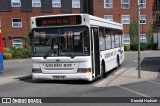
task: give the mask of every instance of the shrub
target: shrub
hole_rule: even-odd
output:
[[[152,50],[153,46],[153,44],[152,43],[148,43],[147,50]]]
[[[144,51],[147,50],[148,43],[142,42],[140,44],[140,50]]]
[[[140,45],[140,50],[145,51],[143,50],[147,50],[148,45],[149,44],[145,42],[141,42]],[[138,42],[135,42],[131,43],[131,50],[136,51],[138,50]]]
[[[3,58],[7,60],[10,59],[12,59],[12,55],[11,50],[10,48],[4,48],[3,50],[4,54]]]
[[[5,48],[3,49],[4,53],[11,53],[11,49],[9,48]]]
[[[4,48],[4,59],[13,59],[11,58],[18,59],[27,58],[31,57],[31,47],[29,46],[25,48],[17,48],[19,49],[15,48]]]
[[[158,46],[157,43],[154,43],[152,47],[153,50],[157,50]]]
[[[12,53],[4,53],[4,59],[8,60],[11,59],[12,59]]]
[[[14,58],[18,59],[31,57],[31,47],[26,47],[28,48],[21,48],[15,49],[17,48],[11,48],[11,50],[13,57]]]
[[[130,45],[131,50],[136,51],[138,50],[138,43],[136,42],[132,42]]]

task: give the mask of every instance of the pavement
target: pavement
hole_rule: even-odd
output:
[[[0,85],[13,82],[18,81],[21,79],[24,79],[31,78],[31,64],[32,66],[31,62],[31,59],[15,59],[13,60],[6,60],[2,61],[4,62],[4,68],[2,72],[0,72]]]
[[[143,55],[140,56],[142,56],[147,53],[147,57],[141,57],[140,66],[140,79],[138,76],[138,71],[137,67],[138,63],[137,60],[130,60],[134,62],[134,63],[130,65],[134,65],[134,67],[127,66],[125,67],[120,68],[112,73],[103,80],[93,86],[101,87],[105,87],[118,86],[122,85],[135,83],[139,82],[150,81],[154,81],[158,79],[160,79],[160,57],[154,57],[154,54],[159,54],[160,52],[158,51],[142,51]],[[130,55],[130,53],[135,54],[133,53],[137,54],[137,51],[133,51],[131,52],[126,52],[124,53],[129,55],[128,56],[132,57],[132,55]],[[130,64],[129,62],[128,64]],[[122,64],[123,66],[123,63]]]
[[[100,87],[104,87],[117,86],[127,84],[135,83],[139,82],[148,81],[156,80],[158,76],[158,73],[160,72],[156,72],[150,71],[140,70],[141,74],[141,78],[138,77],[138,70],[135,68],[123,68],[121,69],[110,75],[108,75],[110,76],[104,79],[104,80],[94,86]]]
[[[3,84],[9,83],[21,80],[24,79],[22,80],[26,79],[31,78],[31,75],[29,74],[27,75],[22,75],[8,76],[0,77],[0,85]]]

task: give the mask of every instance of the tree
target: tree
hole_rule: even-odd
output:
[[[154,43],[152,42],[153,38],[153,29],[151,23],[150,25],[150,29],[149,27],[148,31],[146,35],[148,43]]]
[[[23,36],[25,43],[25,48],[27,44],[26,45],[27,41],[29,43],[30,42],[29,35],[29,31],[25,31],[27,32],[24,32],[24,36]]]
[[[129,29],[130,39],[131,43],[137,42],[138,40],[138,25],[136,20],[131,20],[130,26]]]

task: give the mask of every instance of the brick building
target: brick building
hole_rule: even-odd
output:
[[[124,39],[124,43],[130,43],[129,28],[129,26],[132,20],[137,20],[137,5],[139,4],[141,8],[140,11],[140,41],[143,42],[147,42],[146,35],[150,27],[151,24],[156,32],[156,16],[155,12],[156,8],[156,0],[94,0],[94,15],[97,16],[111,20],[118,22],[123,24],[124,28],[124,35],[125,35]]]
[[[35,16],[44,15],[59,14],[78,13],[88,13],[89,9],[89,6],[87,5],[89,0],[0,0],[0,23],[2,31],[3,37],[3,43],[5,47],[13,47],[20,48],[25,46],[25,40],[24,38],[30,30],[30,17]]]
[[[30,30],[30,17],[32,16],[47,15],[53,14],[84,13],[89,13],[89,14],[115,21],[121,23],[123,23],[124,27],[124,32],[125,36],[124,41],[126,43],[130,43],[129,28],[130,23],[133,19],[137,20],[137,5],[139,4],[141,7],[141,12],[140,10],[141,18],[140,26],[141,32],[141,38],[140,36],[141,42],[147,42],[146,35],[147,32],[151,24],[153,27],[155,32],[157,32],[156,28],[156,0],[0,0],[0,24],[2,29],[3,37],[3,42],[5,47],[23,47],[25,46],[25,42],[24,37]],[[156,36],[154,41],[158,41],[156,39],[157,37]]]
[[[156,41],[160,41],[160,0],[156,0],[156,10],[157,24],[157,34],[158,32],[157,36],[158,35],[157,39],[159,39]],[[160,49],[160,42],[158,42],[158,49]]]

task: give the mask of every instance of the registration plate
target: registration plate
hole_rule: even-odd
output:
[[[65,76],[52,76],[53,79],[65,79],[67,77]]]

